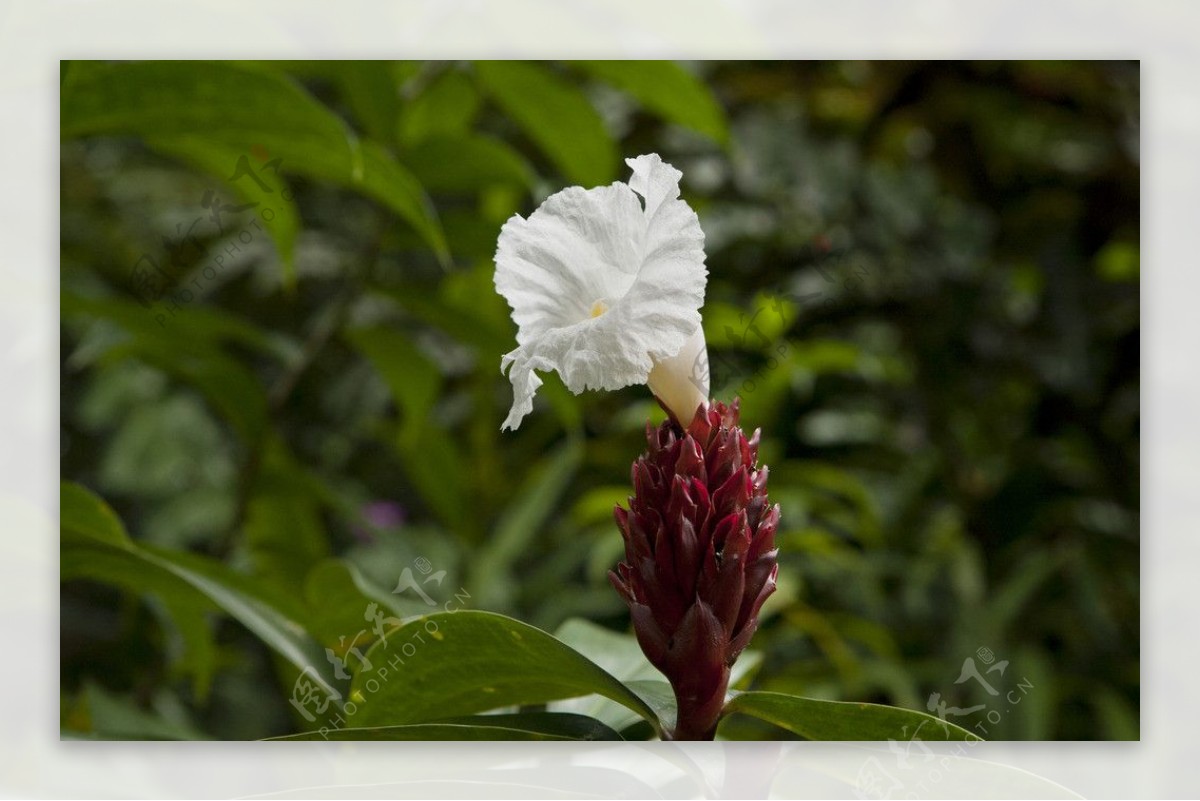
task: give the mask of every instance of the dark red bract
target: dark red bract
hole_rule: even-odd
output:
[[[632,465],[633,494],[627,511],[618,505],[614,514],[625,541],[625,559],[608,577],[629,606],[637,638],[648,659],[669,678],[675,693],[679,712],[673,739],[713,739],[727,689],[731,667],[756,630],[760,606],[775,589],[777,566],[774,539],[780,507],[767,505],[767,468],[756,466],[759,431],[748,440],[738,424],[739,406],[737,399],[730,406],[717,402],[701,406],[686,429],[669,419],[656,428],[647,423],[648,450]]]

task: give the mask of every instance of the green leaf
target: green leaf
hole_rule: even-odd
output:
[[[566,621],[554,632],[554,636],[590,659],[635,692],[654,708],[666,726],[673,726],[675,713],[675,700],[673,692],[665,676],[647,660],[634,636],[616,632],[585,619],[573,618]],[[573,712],[594,717],[619,731],[634,724],[637,720],[628,710],[599,695],[554,702],[549,708],[556,711]],[[755,651],[744,651],[731,669],[730,686],[745,682],[762,662],[762,653]]]
[[[647,703],[655,712],[665,729],[672,729],[676,726],[677,708],[677,702],[673,689],[667,680],[647,679],[633,679],[623,682],[632,691]]]
[[[145,138],[160,147],[183,148],[193,151],[205,146],[280,159],[280,168],[360,191],[386,205],[409,223],[444,261],[449,252],[433,208],[417,180],[374,142],[361,142],[346,123],[290,78],[271,69],[225,63],[161,61],[111,64],[81,61],[73,66],[62,86],[60,128],[63,139],[95,135],[131,135]],[[237,163],[227,165],[219,177],[227,179]]]
[[[271,175],[263,176],[261,167],[247,158],[262,184],[248,178],[231,181],[240,159],[246,155],[244,151],[232,146],[196,137],[148,137],[146,145],[157,151],[180,160],[199,170],[225,179],[224,188],[246,202],[255,204],[253,223],[246,223],[242,229],[253,235],[259,225],[267,230],[276,246],[283,272],[283,285],[289,290],[293,289],[296,281],[295,260],[295,245],[301,225],[299,213],[291,199],[290,191],[280,178]]]
[[[78,485],[63,483],[62,495],[69,501],[62,528],[61,569],[63,579],[90,578],[134,589],[177,596],[191,600],[197,592],[242,624],[290,663],[302,671],[312,667],[318,681],[332,692],[334,686],[319,670],[326,664],[324,651],[305,630],[303,604],[284,593],[276,593],[210,558],[137,544],[130,540],[119,542],[114,539],[111,523],[105,524],[106,515],[97,509],[97,504],[107,509],[103,501]],[[91,496],[90,503],[80,499],[80,492]]]
[[[426,138],[406,151],[404,160],[421,183],[433,191],[466,193],[477,192],[494,185],[532,186],[533,171],[526,161],[504,142],[481,134],[462,134],[456,135],[436,134]]]
[[[330,558],[314,566],[303,581],[303,597],[309,609],[309,629],[319,641],[330,647],[337,645],[340,637],[352,638],[355,632],[370,631],[369,625],[371,621],[366,614],[372,603],[386,616],[414,617],[428,612],[429,608],[423,601],[392,593],[372,583],[352,564],[340,559]],[[362,646],[366,648],[375,637],[370,633]]]
[[[63,531],[79,537],[89,537],[99,542],[119,548],[131,547],[132,543],[120,519],[102,499],[81,485],[71,482],[63,482],[60,487],[60,524]]]
[[[722,145],[727,145],[729,141],[728,127],[723,109],[706,85],[698,78],[674,61],[610,61],[577,61],[568,63],[604,82],[628,93],[646,108],[667,120],[701,133]]]
[[[875,704],[818,700],[779,693],[753,691],[738,694],[726,704],[723,716],[735,713],[750,715],[790,731],[808,740],[823,741],[880,741],[887,740],[908,741],[916,738],[925,741],[972,741],[983,739],[953,724],[922,712]]]
[[[374,670],[357,672],[352,682],[350,700],[359,706],[353,723],[371,726],[423,723],[510,706],[540,704],[555,700],[596,693],[629,707],[659,730],[660,724],[651,706],[593,662],[545,632],[514,619],[488,612],[466,610],[433,614],[397,627],[369,650],[367,657]]]
[[[173,669],[183,674],[191,673],[192,679],[192,691],[196,699],[202,702],[207,699],[218,664],[218,650],[211,618],[215,605],[207,598],[198,593],[184,596],[171,592],[161,593],[162,612],[177,630],[179,639],[168,644],[168,652],[171,656]],[[145,592],[145,587],[124,584],[126,590],[136,593]]]
[[[60,577],[63,582],[80,579],[102,582],[121,589],[135,596],[147,597],[161,606],[149,605],[158,614],[165,613],[166,631],[173,627],[180,639],[183,651],[173,661],[173,668],[193,674],[192,690],[198,700],[207,696],[215,668],[216,653],[212,627],[207,617],[218,608],[207,596],[168,573],[142,564],[125,548],[113,545],[88,547],[86,535],[79,532],[70,533],[64,528],[64,539],[60,556]],[[74,537],[74,542],[68,542],[68,537]]]
[[[461,135],[467,133],[477,115],[481,102],[479,94],[472,81],[462,71],[452,70],[443,73],[435,78],[418,94],[401,108],[399,131],[402,142],[413,145],[432,135]]]
[[[65,482],[60,485],[60,521],[64,544],[60,559],[61,580],[81,578],[103,581],[139,595],[149,594],[158,599],[167,618],[181,637],[183,651],[177,666],[193,674],[193,691],[199,700],[206,697],[215,668],[215,647],[212,630],[207,618],[209,611],[216,608],[204,595],[157,571],[130,571],[128,561],[120,552],[135,548],[119,518],[103,500],[81,485]],[[67,548],[67,542],[85,543],[91,541],[112,550],[99,551],[85,548]]]
[[[434,207],[415,177],[377,145],[367,142],[362,145],[362,171],[357,182],[346,184],[390,207],[409,223],[432,249],[444,265],[449,262],[449,250]],[[317,165],[307,172],[314,177],[341,183],[343,175],[341,165]]]
[[[271,592],[248,577],[233,572],[220,562],[193,554],[175,553],[144,547],[134,553],[142,563],[158,567],[174,575],[205,594],[224,611],[242,624],[290,663],[301,670],[325,665],[325,654],[305,630],[303,609],[295,602],[282,593]]]
[[[514,61],[485,61],[475,63],[475,72],[482,88],[524,131],[543,151],[567,179],[588,187],[609,183],[615,177],[616,147],[601,118],[584,93],[542,64]]]
[[[466,716],[429,723],[392,726],[361,727],[307,732],[267,739],[278,740],[322,740],[345,741],[380,740],[403,741],[458,741],[621,740],[620,734],[598,721],[581,715],[542,712],[534,713]]]
[[[401,107],[397,66],[395,62],[375,60],[364,61],[355,60],[331,62],[342,90],[342,95],[367,134],[382,144],[389,145],[394,144]]]

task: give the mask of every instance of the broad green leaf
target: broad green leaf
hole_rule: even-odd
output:
[[[290,663],[301,670],[325,666],[325,655],[305,630],[303,610],[297,602],[283,593],[268,592],[268,588],[243,575],[235,573],[220,562],[193,554],[174,553],[144,547],[134,552],[142,562],[162,568],[204,593],[228,614],[240,622]]]
[[[467,193],[476,192],[496,184],[529,187],[533,180],[533,172],[527,162],[504,142],[481,134],[446,135],[437,134],[427,137],[406,151],[403,159],[420,182],[431,191]]]
[[[675,702],[673,692],[665,676],[647,660],[634,636],[616,632],[584,619],[574,618],[566,621],[554,632],[554,636],[590,659],[635,692],[654,708],[666,725],[673,725]],[[551,710],[584,714],[595,718],[618,730],[624,729],[636,723],[635,717],[626,709],[599,695],[553,702]],[[731,670],[730,687],[747,682],[762,661],[762,653],[755,651],[744,651]]]
[[[339,162],[322,164],[318,162],[296,165],[296,169],[314,177],[345,185],[379,201],[396,212],[412,226],[445,265],[449,259],[449,250],[434,207],[415,177],[381,148],[369,141],[361,145],[362,171],[354,174],[355,180],[350,183],[345,182],[345,164]]]
[[[567,741],[590,740],[621,740],[620,735],[600,722],[582,715],[542,712],[528,713],[469,716],[444,720],[431,723],[319,730],[267,739],[276,740],[308,740],[354,741],[373,740],[411,741],[495,741],[518,740],[528,741],[549,740]]]
[[[134,547],[119,518],[102,499],[77,483],[63,482],[60,487],[60,525],[65,539],[60,559],[61,579],[87,578],[113,584],[135,594],[150,594],[158,600],[169,621],[178,632],[183,647],[177,664],[193,674],[193,691],[199,700],[206,697],[215,668],[215,647],[207,613],[216,608],[202,593],[156,571],[129,571],[127,561],[119,552]],[[112,548],[116,553],[81,552],[66,546],[67,540],[83,542],[91,540]]]
[[[597,693],[631,708],[657,728],[659,724],[653,709],[627,687],[586,657],[545,632],[514,619],[488,612],[466,610],[433,614],[397,627],[366,654],[374,670],[357,672],[352,682],[350,700],[359,706],[353,720],[356,725],[374,726],[422,723],[512,706],[540,704],[555,700]]]
[[[568,180],[590,187],[609,183],[615,177],[616,147],[600,116],[583,92],[543,64],[514,61],[484,61],[475,63],[475,72],[482,88],[524,131],[543,151]]]
[[[365,632],[358,642],[364,650],[375,639],[373,617],[367,614],[372,604],[376,607],[375,611],[387,617],[414,617],[429,612],[429,607],[423,601],[392,593],[386,588],[375,586],[361,574],[355,566],[341,559],[330,558],[315,565],[305,578],[303,584],[303,596],[308,608],[309,629],[320,642],[331,647],[338,644],[339,638],[353,639],[358,632]]]
[[[60,577],[62,581],[85,579],[115,586],[135,596],[149,597],[151,609],[163,615],[169,623],[164,632],[174,628],[180,638],[181,652],[174,659],[173,668],[191,673],[193,692],[198,700],[207,696],[215,668],[216,655],[213,629],[208,617],[218,608],[207,596],[168,573],[139,563],[130,550],[119,546],[88,547],[86,536],[77,530],[72,534],[64,527],[60,563]]]
[[[346,151],[355,146],[344,123],[296,83],[277,73],[228,63],[164,61],[112,63],[76,61],[63,87],[61,125],[63,138],[100,134],[164,135],[202,132],[225,144],[260,145],[272,152],[271,144],[289,139],[312,148],[332,145]]]
[[[401,105],[397,66],[395,62],[376,60],[353,60],[332,62],[344,98],[367,134],[383,145],[392,145],[395,140]]]
[[[729,142],[727,122],[722,108],[706,85],[693,74],[677,63],[669,61],[608,60],[604,61],[576,61],[569,64],[629,94],[650,111],[669,121],[702,133],[723,146]]]
[[[478,91],[469,77],[459,70],[451,70],[442,73],[431,81],[421,92],[403,106],[400,112],[399,136],[406,145],[413,145],[432,135],[461,135],[467,133],[477,115],[481,102]]]
[[[587,620],[579,618],[573,618],[566,621],[554,632],[554,636],[589,658],[613,675],[623,681],[642,679],[665,680],[665,676],[646,659],[635,637],[614,631]]]
[[[105,544],[121,548],[131,547],[132,543],[120,519],[102,499],[81,485],[71,482],[63,482],[60,486],[60,523],[62,530],[77,536],[88,537]]]
[[[983,739],[966,730],[923,712],[875,704],[819,700],[772,692],[752,692],[740,693],[727,703],[723,715],[737,713],[749,715],[771,723],[809,740],[822,741],[873,741],[894,740],[904,742],[915,738],[925,741],[969,741]]]
[[[102,515],[77,513],[84,504],[78,496],[88,490],[65,482],[63,492],[70,503],[67,524],[62,527],[61,570],[64,578],[91,578],[133,588],[177,594],[190,599],[198,592],[226,613],[241,623],[292,665],[302,671],[311,667],[318,680],[331,690],[332,685],[321,672],[326,663],[324,652],[305,630],[303,604],[284,593],[277,593],[212,559],[194,554],[170,551],[128,541],[121,543],[114,541],[111,530],[101,526]]]
[[[668,681],[655,679],[633,679],[624,682],[628,688],[640,697],[654,710],[661,721],[665,729],[673,729],[676,724],[677,708],[677,703],[674,691]]]
[[[382,147],[371,141],[359,141],[351,132],[347,132],[354,149],[344,153],[340,151],[309,152],[260,148],[245,148],[239,143],[225,146],[239,149],[242,153],[258,151],[281,159],[279,167],[282,171],[330,182],[359,192],[378,201],[406,220],[445,264],[448,259],[448,247],[434,208],[417,179]],[[189,134],[180,134],[149,137],[148,143],[162,151],[193,152],[202,148],[210,139]],[[280,151],[292,156],[291,161],[284,161]]]
[[[167,650],[171,657],[174,669],[182,673],[190,673],[192,677],[192,691],[196,699],[202,702],[207,699],[218,664],[218,651],[211,618],[216,607],[207,597],[201,597],[199,593],[187,596],[171,592],[165,592],[159,597],[166,616],[173,624],[178,633],[179,640],[168,643]],[[145,592],[146,586],[134,586],[132,582],[125,585],[127,590],[134,593]]]
[[[279,168],[355,189],[382,202],[416,229],[439,257],[446,260],[448,252],[435,212],[416,179],[375,143],[360,141],[346,123],[291,79],[276,71],[227,63],[158,61],[131,63],[79,62],[73,66],[62,86],[60,129],[63,138],[97,135],[136,135],[166,147],[195,149],[194,139],[244,154],[279,159]],[[219,174],[225,180],[236,167],[236,161]]]

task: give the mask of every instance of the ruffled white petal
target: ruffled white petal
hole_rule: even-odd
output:
[[[532,407],[532,399],[541,381],[533,372],[555,370],[574,394],[587,389],[615,389],[646,381],[655,365],[677,355],[699,328],[707,272],[704,266],[703,236],[696,213],[679,197],[680,172],[653,154],[626,160],[634,172],[629,184],[617,183],[592,189],[570,187],[548,198],[527,220],[515,215],[502,227],[496,257],[495,288],[507,299],[518,327],[518,348],[503,357],[501,370],[507,369],[514,391],[514,403],[503,428],[516,428]]]

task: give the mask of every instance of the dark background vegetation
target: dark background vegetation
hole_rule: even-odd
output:
[[[472,607],[503,612],[550,630],[574,616],[626,631],[628,615],[604,576],[622,552],[610,509],[624,499],[646,418],[662,419],[645,387],[573,397],[551,376],[519,432],[498,431],[512,396],[499,356],[516,345],[506,306],[492,289],[492,256],[501,222],[564,186],[627,179],[622,158],[655,151],[684,172],[683,190],[705,229],[710,276],[704,316],[718,399],[742,398],[744,425],[761,427],[773,498],[782,504],[780,586],[752,646],[764,656],[752,687],[924,709],[931,692],[960,709],[986,703],[1000,714],[989,739],[1136,739],[1139,702],[1139,69],[1136,63],[320,63],[63,65],[61,472],[107,499],[137,541],[210,556],[263,592],[286,596],[326,647],[368,626],[362,610],[421,556],[447,574],[436,600],[465,589]],[[288,704],[294,674],[240,624],[211,611],[197,616],[87,565],[64,576],[61,601],[63,731],[82,736],[259,738],[304,727]],[[982,647],[1009,664],[995,686],[1033,685],[1014,707],[957,678]],[[398,614],[424,608],[412,594],[392,596]],[[744,721],[735,735],[775,736]],[[951,719],[970,728],[986,711]]]

